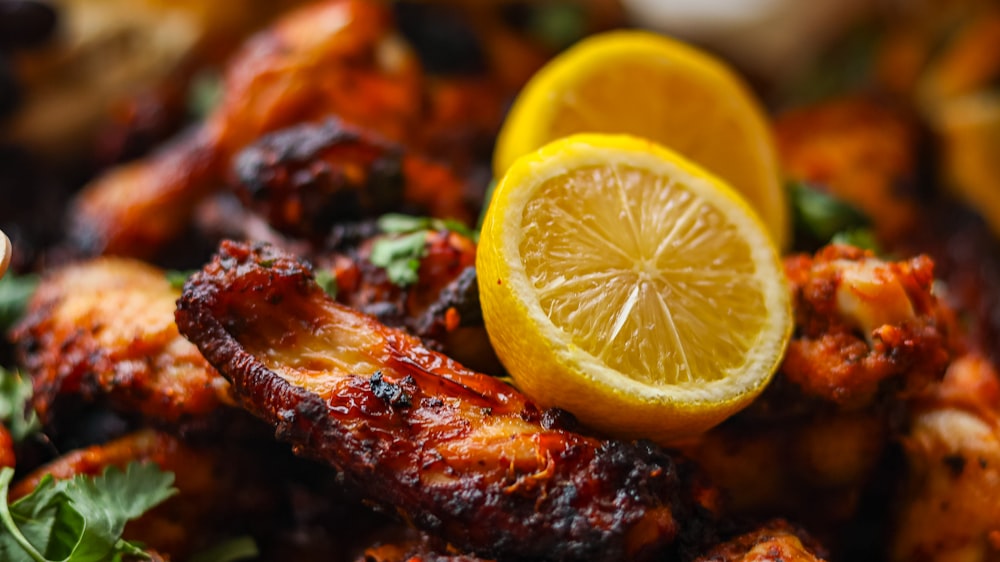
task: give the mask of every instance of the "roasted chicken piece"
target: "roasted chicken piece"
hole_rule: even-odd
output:
[[[299,453],[323,460],[339,470],[344,481],[361,491],[370,501],[458,547],[482,556],[598,560],[643,559],[692,542],[704,531],[712,496],[680,459],[649,444],[631,444],[588,437],[570,431],[559,411],[540,412],[525,397],[498,379],[475,373],[422,345],[418,340],[334,302],[314,280],[310,269],[291,256],[267,245],[251,246],[226,241],[213,261],[187,282],[176,313],[178,327],[231,382],[236,396],[247,409],[275,426],[278,437],[291,442]]]
[[[927,399],[919,404],[910,429],[904,440],[908,469],[904,486],[901,492],[891,543],[891,559],[900,561],[909,560],[944,561],[948,560],[987,561],[1000,559],[1000,379],[995,368],[981,356],[969,355],[956,360],[949,369],[944,380]]]
[[[825,559],[821,548],[799,530],[782,520],[777,520],[714,547],[697,558],[695,562],[820,562]]]
[[[240,172],[240,182],[258,192],[261,185],[304,188],[302,206],[294,209],[294,198],[269,198],[268,215],[278,219],[278,228],[292,229],[296,218],[328,218],[337,197],[345,196],[337,178],[319,176],[343,174],[346,184],[375,189],[395,184],[363,181],[401,173],[404,178],[406,204],[439,215],[470,219],[462,184],[439,166],[417,158],[403,158],[396,169],[368,169],[385,151],[395,151],[393,141],[428,155],[451,155],[456,163],[475,160],[460,148],[464,140],[449,141],[443,131],[459,124],[470,136],[490,139],[501,118],[505,90],[456,82],[427,80],[410,48],[396,35],[390,11],[383,3],[363,0],[330,0],[298,9],[248,41],[227,69],[221,103],[196,132],[154,155],[109,172],[84,188],[71,207],[69,236],[72,245],[85,252],[150,258],[190,223],[196,203],[225,183],[235,155],[265,134],[303,123],[316,123],[334,117],[388,141],[355,144],[339,134],[324,135],[321,127],[269,140],[247,157],[275,173],[262,180]],[[288,142],[303,140],[303,133],[319,143],[288,153]],[[362,199],[386,203],[385,193],[371,193]],[[279,175],[293,168],[297,175],[286,180]],[[314,210],[310,196],[320,196],[320,208]],[[493,113],[479,106],[495,106]],[[341,216],[349,209],[341,209],[334,214]]]
[[[392,211],[402,211],[469,221],[470,213],[465,201],[465,184],[446,168],[405,152],[403,147],[330,118],[321,124],[303,124],[264,137],[242,151],[235,160],[237,191],[245,205],[265,218],[273,228],[288,235],[315,240],[327,236],[335,223],[377,216]]]
[[[502,370],[489,342],[483,325],[474,266],[476,246],[465,234],[443,227],[436,230],[420,230],[402,235],[378,234],[357,239],[340,236],[333,246],[337,250],[314,259],[318,267],[330,272],[336,287],[336,298],[338,302],[373,315],[386,325],[404,328],[463,364],[495,375]],[[418,237],[422,235],[424,239],[415,269],[414,282],[405,285],[391,279],[387,268],[373,263],[373,252],[378,244],[391,245],[403,242],[401,237]]]
[[[148,257],[171,238],[184,230],[197,199],[221,185],[233,154],[264,134],[293,124],[334,114],[393,139],[405,139],[409,129],[415,127],[420,113],[420,72],[415,60],[393,34],[391,18],[384,5],[362,0],[331,0],[294,11],[248,41],[229,66],[225,76],[223,102],[189,139],[180,141],[146,159],[140,160],[98,178],[80,193],[70,213],[70,237],[89,252]],[[163,230],[149,231],[144,225],[158,223],[161,215],[170,217]],[[135,177],[145,180],[136,188]],[[121,222],[134,228],[122,228]]]
[[[950,310],[933,293],[933,264],[925,255],[898,262],[885,261],[854,247],[833,245],[823,248],[814,255],[791,255],[784,260],[792,295],[795,329],[782,365],[766,392],[748,408],[683,449],[700,464],[725,495],[734,514],[793,517],[809,526],[825,543],[844,546],[848,523],[860,517],[873,479],[878,476],[889,444],[901,434],[906,404],[942,377],[950,361],[961,350]],[[882,518],[882,514],[864,513],[863,517]]]
[[[876,258],[871,252],[844,245],[832,245],[818,251],[815,256],[797,255],[785,259],[785,270],[791,286],[796,327],[779,375],[800,389],[806,395],[848,406],[868,404],[881,387],[891,382],[895,395],[911,396],[942,376],[958,344],[955,339],[953,313],[933,294],[934,264],[927,256],[918,256],[907,261],[889,262]]]
[[[228,392],[229,385],[201,355],[197,348],[179,335],[172,313],[180,290],[173,287],[163,271],[139,262],[118,258],[99,258],[49,272],[30,301],[27,313],[13,332],[21,362],[33,379],[33,404],[43,421],[49,422],[60,413],[53,407],[60,398],[76,395],[86,400],[108,402],[119,411],[170,424],[204,419],[224,405],[232,405]]]
[[[866,99],[847,97],[799,108],[778,116],[774,124],[775,134],[783,169],[790,179],[809,183],[854,206],[869,217],[879,238],[885,242],[895,241],[905,237],[917,224],[919,210],[916,185],[916,133],[912,124],[896,110]]]
[[[12,61],[15,73],[23,88],[24,105],[0,129],[0,138],[9,143],[20,144],[50,157],[69,158],[90,157],[95,139],[120,107],[138,93],[143,97],[155,96],[158,115],[176,124],[183,119],[185,91],[198,69],[221,63],[245,36],[282,11],[303,2],[299,0],[224,0],[208,3],[197,0],[110,0],[99,2],[84,0],[49,0],[59,17],[56,35],[45,48],[17,54]]]

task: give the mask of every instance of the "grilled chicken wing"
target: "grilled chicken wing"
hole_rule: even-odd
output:
[[[876,529],[888,514],[865,512],[874,479],[878,478],[888,445],[901,434],[906,404],[942,377],[951,359],[961,350],[950,310],[932,293],[933,263],[925,256],[897,262],[884,261],[863,250],[846,246],[827,246],[813,256],[795,255],[785,259],[785,271],[789,280],[796,326],[783,363],[766,392],[745,410],[685,448],[726,496],[734,514],[793,517],[807,524],[825,542],[851,548],[844,536],[850,521],[871,517],[868,529]]]
[[[488,74],[479,78],[431,79],[425,76],[409,47],[397,36],[389,9],[383,3],[361,0],[330,0],[298,9],[249,40],[227,68],[222,102],[203,124],[152,156],[113,170],[86,186],[71,207],[69,237],[74,248],[89,254],[113,254],[149,258],[190,224],[196,203],[226,183],[234,156],[266,134],[304,123],[318,123],[333,117],[367,132],[363,139],[358,131],[318,125],[293,130],[254,147],[238,170],[240,183],[259,195],[267,185],[267,199],[250,199],[264,209],[279,229],[312,232],[316,220],[341,217],[354,210],[341,204],[353,198],[374,213],[390,202],[440,216],[470,220],[464,184],[444,168],[421,158],[401,155],[397,143],[432,157],[441,157],[465,168],[482,155],[469,153],[488,145],[501,120],[507,90],[496,87]],[[405,203],[392,196],[400,190]],[[372,192],[358,195],[362,187]]]
[[[704,507],[694,499],[703,495],[703,488],[689,480],[686,467],[668,453],[650,445],[598,440],[563,429],[557,412],[540,412],[516,390],[496,379],[470,371],[409,336],[335,303],[314,281],[310,270],[296,259],[273,248],[224,242],[216,258],[187,283],[176,313],[179,328],[232,383],[236,395],[247,409],[274,425],[279,437],[292,442],[299,453],[319,458],[340,470],[345,481],[360,489],[372,501],[461,548],[487,556],[599,560],[642,559],[703,530]]]
[[[22,363],[33,378],[33,405],[45,422],[58,413],[52,408],[60,396],[79,395],[88,400],[107,399],[117,410],[171,423],[203,418],[224,405],[233,403],[228,395],[228,383],[212,368],[195,347],[178,333],[172,314],[179,291],[171,286],[164,272],[139,262],[118,258],[99,258],[92,261],[64,267],[47,275],[31,300],[25,317],[12,333]]]
[[[392,18],[384,5],[360,0],[333,0],[296,9],[267,30],[250,39],[227,69],[222,104],[197,131],[152,156],[106,174],[84,188],[70,212],[70,237],[86,252],[148,257],[187,226],[195,201],[223,184],[232,155],[265,133],[300,122],[324,118],[332,114],[400,141],[417,125],[421,107],[420,74],[415,60],[392,34]],[[149,224],[161,226],[150,232]]]
[[[956,348],[952,314],[933,294],[933,263],[926,255],[899,262],[886,262],[865,251],[848,246],[830,245],[813,256],[801,255],[786,258],[785,269],[792,288],[796,330],[779,373],[807,395],[846,405],[862,405],[870,402],[880,387],[891,381],[897,393],[912,395],[942,376]]]
[[[944,560],[987,561],[1000,559],[1000,380],[994,367],[981,357],[969,355],[956,360],[950,367],[944,380],[927,399],[919,404],[910,430],[904,441],[909,470],[896,519],[891,553],[894,560]]]
[[[303,124],[264,137],[241,152],[234,161],[238,193],[246,206],[265,217],[271,226],[288,235],[312,239],[327,236],[335,222],[375,217],[390,211],[405,211],[466,220],[470,218],[465,201],[465,185],[446,168],[415,156],[406,154],[402,146],[387,141],[331,118],[321,124]]]

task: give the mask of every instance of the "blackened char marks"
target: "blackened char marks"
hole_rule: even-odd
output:
[[[476,373],[425,347],[415,338],[332,301],[312,279],[311,270],[293,257],[273,248],[224,242],[217,257],[187,283],[176,313],[179,328],[231,382],[237,398],[250,410],[274,426],[280,438],[290,441],[298,453],[319,459],[341,470],[344,481],[360,490],[372,503],[461,548],[487,557],[562,560],[639,560],[660,556],[681,544],[695,541],[710,517],[704,504],[705,490],[675,456],[651,445],[604,441],[564,430],[558,416],[544,415],[522,395],[498,379]]]
[[[361,217],[375,217],[391,211],[469,218],[463,201],[464,185],[445,168],[406,153],[402,146],[333,119],[318,124],[300,124],[265,136],[241,151],[234,160],[238,193],[245,204],[265,217],[274,228],[289,235],[318,239],[328,234],[336,223]]]

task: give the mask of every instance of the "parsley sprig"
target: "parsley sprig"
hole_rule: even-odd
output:
[[[173,473],[162,471],[153,463],[141,464],[133,462],[124,471],[111,466],[98,476],[79,475],[71,479],[56,482],[49,474],[43,478],[32,493],[12,503],[7,500],[14,471],[10,467],[0,470],[0,558],[9,562],[93,562],[116,561],[125,555],[149,558],[140,547],[121,538],[125,523],[136,518],[176,493]]]

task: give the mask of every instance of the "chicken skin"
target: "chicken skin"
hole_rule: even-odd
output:
[[[892,560],[963,561],[990,561],[1000,559],[1000,379],[994,366],[978,355],[967,355],[955,361],[949,369],[943,382],[918,405],[910,430],[904,440],[908,470],[896,518],[891,552]]]
[[[311,270],[291,256],[273,248],[224,242],[214,260],[187,282],[176,313],[178,327],[230,381],[243,407],[275,426],[278,437],[292,442],[297,452],[323,460],[339,470],[344,480],[375,503],[460,548],[483,556],[598,560],[643,559],[694,541],[710,514],[702,502],[709,495],[683,460],[653,446],[595,439],[568,430],[558,411],[541,412],[522,395],[496,378],[478,374],[425,347],[412,337],[335,303],[313,279]]]
[[[26,371],[33,378],[33,405],[43,422],[50,422],[57,412],[53,407],[60,397],[78,396],[88,401],[108,402],[119,411],[171,424],[204,419],[222,406],[234,404],[228,394],[228,384],[202,356],[198,350],[178,333],[172,314],[179,291],[171,285],[163,271],[140,262],[119,258],[99,258],[49,272],[31,299],[26,315],[12,333]]]

